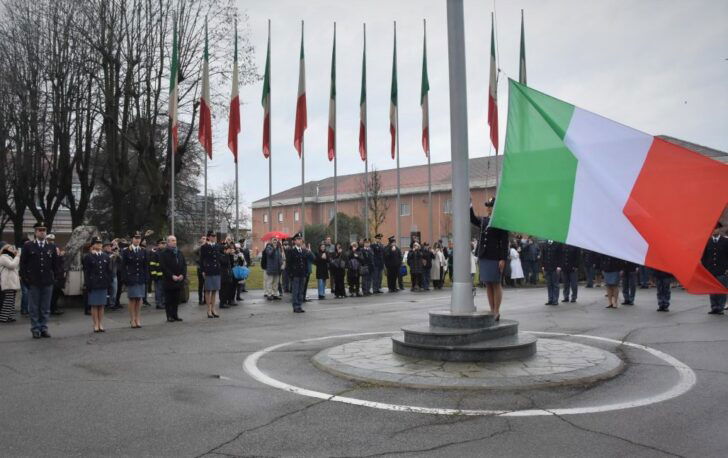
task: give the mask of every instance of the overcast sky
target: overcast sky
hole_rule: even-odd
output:
[[[528,86],[651,134],[665,134],[728,152],[728,0],[602,0],[593,2],[580,0],[495,1],[497,42],[501,73],[499,92],[500,137],[504,140],[507,111],[507,77],[518,78],[520,8],[525,10]],[[431,146],[433,162],[450,160],[446,0],[351,1],[297,0],[238,0],[238,7],[249,15],[249,33],[259,71],[263,73],[268,19],[272,21],[272,117],[273,193],[300,184],[300,163],[293,145],[301,19],[305,21],[305,41],[308,126],[305,139],[306,181],[333,176],[333,165],[326,156],[331,49],[334,20],[337,24],[338,174],[360,173],[365,167],[358,155],[358,126],[363,22],[367,24],[368,116],[370,165],[382,169],[396,166],[389,154],[389,96],[391,80],[393,21],[397,20],[401,166],[427,163],[421,147],[421,112],[419,104],[422,58],[423,17],[427,22]],[[490,155],[487,125],[487,101],[492,1],[465,0],[465,21],[470,157]],[[240,139],[240,197],[249,203],[268,195],[268,164],[261,154],[262,118],[262,81],[241,89],[243,127]],[[215,156],[208,169],[211,188],[234,179],[232,156],[227,148],[227,113],[219,113],[215,122]],[[229,94],[229,87],[218,89]]]

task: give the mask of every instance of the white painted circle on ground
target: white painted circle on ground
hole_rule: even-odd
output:
[[[278,389],[304,396],[383,410],[441,415],[486,416],[533,416],[570,415],[607,412],[644,406],[661,402],[680,396],[690,390],[696,384],[696,375],[690,367],[670,355],[653,348],[634,343],[594,336],[549,332],[528,332],[539,335],[577,337],[626,346],[645,351],[669,364],[678,372],[679,380],[673,387],[666,391],[640,399],[592,406],[571,408],[513,410],[475,410],[439,408],[391,404],[348,397],[311,390],[289,384],[270,377],[257,367],[258,359],[269,353],[296,343],[305,343],[333,339],[373,335],[394,334],[390,332],[369,332],[329,336],[286,342],[268,347],[248,356],[243,363],[244,370],[255,380]]]

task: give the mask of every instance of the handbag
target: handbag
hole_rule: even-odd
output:
[[[400,276],[407,276],[407,266],[403,265],[401,265],[400,268]]]
[[[236,266],[232,268],[233,277],[238,281],[247,279],[249,275],[249,270],[247,267],[243,266]]]

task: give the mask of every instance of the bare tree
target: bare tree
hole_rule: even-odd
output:
[[[390,205],[389,201],[382,193],[382,179],[379,171],[373,167],[369,174],[368,181],[365,175],[361,177],[361,188],[362,190],[361,197],[363,201],[366,193],[368,196],[368,214],[370,231],[373,231],[373,234],[379,233],[380,229],[384,223],[386,218],[386,214]],[[362,210],[362,218],[364,218],[364,213]],[[367,234],[368,238],[372,234]],[[368,193],[367,190],[367,183],[368,185]]]
[[[226,228],[235,228],[236,218],[236,206],[235,181],[230,181],[223,184],[214,194],[215,198],[214,200],[215,212],[218,218],[224,223]],[[247,227],[250,221],[250,216],[247,212],[247,205],[243,198],[238,198],[238,211],[241,227]]]

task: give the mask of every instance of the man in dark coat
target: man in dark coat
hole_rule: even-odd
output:
[[[559,289],[559,276],[561,269],[561,263],[563,259],[562,250],[562,244],[549,240],[540,247],[541,257],[541,266],[547,286],[548,302],[544,305],[549,305],[554,306],[558,305]]]
[[[476,251],[479,265],[480,281],[486,284],[488,300],[490,309],[498,322],[500,316],[499,312],[503,294],[501,282],[509,255],[509,237],[508,232],[490,225],[491,217],[496,198],[491,198],[485,203],[487,216],[480,218],[476,216],[471,203],[470,210],[470,223],[480,229]]]
[[[28,310],[31,322],[31,331],[33,338],[47,338],[51,337],[48,331],[47,324],[50,313],[50,306],[55,278],[55,274],[57,251],[55,244],[46,241],[46,226],[41,220],[34,225],[35,233],[35,240],[26,242],[21,252],[20,267],[20,274],[22,281],[27,282],[29,299],[28,304]]]
[[[381,242],[383,236],[379,233],[375,235],[375,242],[371,244],[372,260],[373,269],[371,274],[372,278],[372,282],[373,294],[381,294],[382,273],[384,269],[384,248]]]
[[[578,286],[578,268],[581,255],[581,250],[577,247],[565,244],[562,247],[561,280],[563,284],[563,298],[562,302],[569,302],[570,297],[572,303],[577,302]],[[571,296],[569,293],[571,290]]]
[[[402,254],[400,248],[397,247],[395,237],[391,236],[388,240],[388,244],[384,250],[384,264],[386,268],[387,283],[388,291],[391,293],[399,291],[397,283],[402,263]]]
[[[524,269],[524,274],[525,280],[523,281],[535,286],[537,283],[540,270],[539,268],[540,254],[538,244],[535,243],[533,237],[529,236],[523,243],[521,259]]]
[[[293,238],[294,245],[286,255],[286,270],[290,279],[293,313],[301,313],[305,312],[302,307],[305,297],[305,282],[307,274],[307,267],[308,261],[307,256],[302,246],[303,242],[300,234],[296,234]]]
[[[184,256],[177,247],[177,238],[173,235],[167,236],[167,243],[166,248],[159,253],[160,265],[162,273],[162,281],[164,290],[165,308],[168,322],[183,321],[178,315],[178,307],[187,274],[187,266]]]
[[[718,222],[711,236],[707,243],[701,260],[703,265],[719,282],[728,287],[728,238],[721,235],[722,224]],[[710,297],[711,314],[723,315],[726,305],[728,295],[724,294],[711,294]]]
[[[369,239],[364,239],[363,246],[359,247],[361,258],[361,265],[360,270],[362,281],[362,293],[364,296],[368,296],[372,294],[372,273],[374,270],[374,261],[370,241]]]

